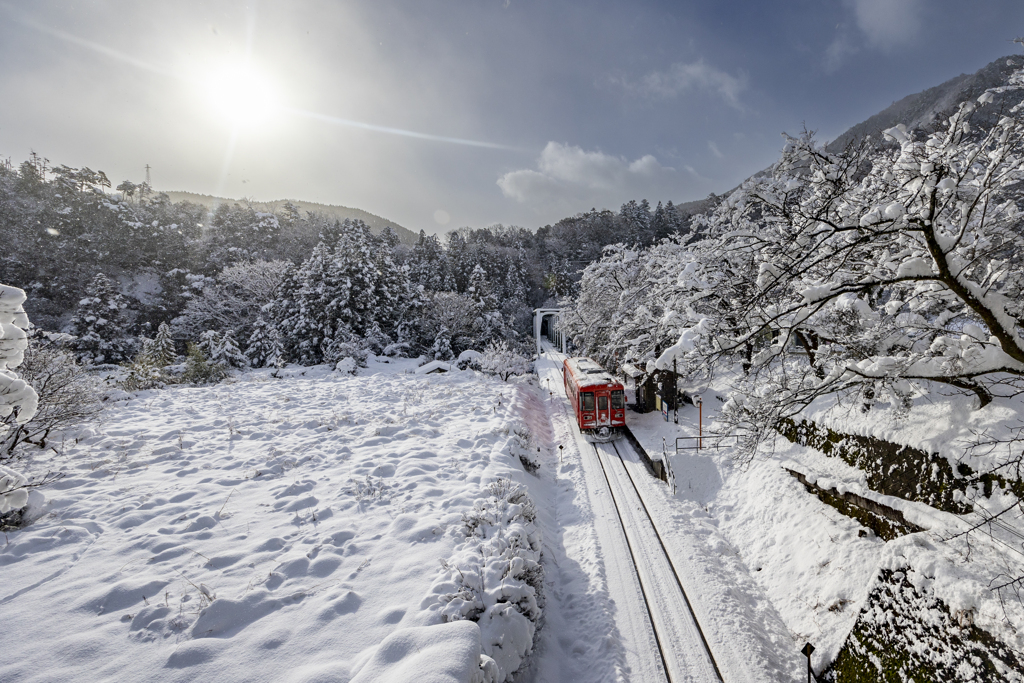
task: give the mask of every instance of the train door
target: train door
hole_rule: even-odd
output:
[[[597,395],[597,424],[603,426],[610,425],[609,404],[609,395],[606,393],[602,393]]]
[[[595,397],[594,392],[580,392],[579,413],[581,427],[592,428],[594,423]]]

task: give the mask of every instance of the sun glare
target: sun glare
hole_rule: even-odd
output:
[[[215,114],[232,127],[249,130],[261,129],[271,123],[280,109],[279,95],[272,81],[258,71],[245,64],[231,64],[212,72],[206,79],[207,98]]]

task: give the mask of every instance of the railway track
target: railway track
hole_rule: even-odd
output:
[[[725,652],[717,659],[696,614],[705,614],[707,610],[695,609],[685,591],[682,578],[686,573],[678,568],[642,494],[651,495],[649,482],[638,482],[633,478],[646,476],[646,467],[628,442],[591,443],[585,440],[567,403],[559,400],[560,420],[575,442],[583,461],[586,486],[590,489],[612,599],[615,603],[629,679],[635,681],[677,683],[723,683],[722,668],[729,676],[729,683],[751,680],[742,664]],[[552,392],[562,389],[561,373],[558,369],[546,379]],[[547,354],[559,369],[563,356],[548,347]],[[715,650],[721,650],[721,644],[714,640]]]
[[[626,443],[590,444],[611,494],[611,500],[623,530],[632,566],[638,579],[646,613],[653,631],[664,676],[669,683],[680,683],[684,681],[723,681],[721,672],[684,588],[679,575],[658,529],[625,462],[626,457],[639,463],[639,458]]]

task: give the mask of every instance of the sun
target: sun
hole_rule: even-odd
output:
[[[249,64],[243,63],[232,63],[213,70],[206,78],[206,97],[214,113],[232,128],[247,130],[258,130],[271,124],[280,110],[280,98],[279,93],[272,80]]]

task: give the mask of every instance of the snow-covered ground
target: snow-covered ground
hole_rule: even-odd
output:
[[[9,533],[0,552],[0,609],[9,628],[0,655],[0,681],[107,680],[346,681],[365,667],[379,673],[432,641],[445,656],[420,659],[414,670],[425,676],[424,660],[438,667],[436,680],[459,680],[478,665],[480,630],[448,625],[432,640],[405,629],[440,624],[435,584],[444,561],[466,540],[462,520],[495,479],[532,480],[509,450],[511,430],[529,413],[530,386],[504,383],[472,371],[423,376],[411,374],[415,360],[373,365],[356,378],[322,368],[289,370],[279,380],[260,370],[209,388],[175,388],[144,393],[105,409],[100,422],[64,446],[64,457],[32,467],[57,467],[68,475],[48,490],[40,518],[23,530]],[[590,646],[575,644],[586,625],[565,621],[560,637],[589,656]],[[555,457],[545,447],[537,454],[553,482]],[[547,500],[539,500],[546,525],[555,525]]]
[[[642,681],[633,607],[623,596],[596,485],[554,375],[503,382],[474,371],[416,374],[416,360],[377,363],[353,376],[322,367],[246,372],[216,386],[144,392],[110,406],[54,459],[41,456],[23,470],[61,469],[67,477],[33,497],[35,522],[8,535],[0,551],[0,612],[12,627],[0,654],[0,681],[105,680],[331,681],[396,680],[472,681],[487,677],[486,654],[514,667],[531,644],[520,619],[502,622],[500,609],[485,620],[442,623],[450,595],[464,585],[485,610],[524,586],[485,576],[516,530],[468,535],[466,519],[483,519],[491,485],[500,479],[522,486],[532,500],[543,575],[539,629],[517,681]],[[964,562],[956,545],[939,541],[950,526],[884,543],[812,496],[779,465],[792,460],[819,476],[854,487],[858,474],[836,459],[781,442],[778,452],[741,467],[727,448],[671,455],[679,490],[650,479],[638,484],[671,553],[684,560],[687,588],[709,636],[756,679],[783,680],[799,673],[799,647],[810,640],[818,667],[836,654],[864,602],[878,567],[910,563],[955,610],[973,609],[976,622],[1009,637],[993,624],[1005,618],[983,588],[993,569],[983,564],[985,544],[975,544],[974,562]],[[635,435],[654,457],[679,434],[695,434],[697,410],[686,406],[675,425],[655,413],[627,416]],[[705,426],[713,420],[718,402],[712,390],[705,394]],[[528,473],[519,456],[541,465]]]

